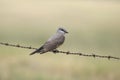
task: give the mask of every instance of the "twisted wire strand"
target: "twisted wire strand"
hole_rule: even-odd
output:
[[[94,54],[87,54],[78,52],[74,52],[64,51],[56,50],[51,51],[49,52],[58,53],[62,53],[68,55],[75,55],[88,57],[99,58],[107,58],[108,60],[113,59],[120,60],[120,58],[119,57],[109,56],[100,55]],[[14,47],[28,49],[38,49],[30,46],[29,47],[27,46],[22,46],[18,44],[13,44],[1,42],[0,43],[2,45]]]

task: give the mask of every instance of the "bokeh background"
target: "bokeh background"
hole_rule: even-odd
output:
[[[20,44],[25,46],[40,47],[50,36],[54,34],[60,25],[64,25],[64,28],[68,30],[69,34],[66,35],[66,40],[63,46],[58,49],[65,51],[77,52],[88,53],[88,54],[93,53],[101,55],[110,55],[120,57],[120,0],[0,0],[0,42],[6,42],[14,44]],[[45,54],[41,55],[38,54],[31,56],[28,55],[34,50],[21,49],[10,47],[0,45],[0,80],[120,80],[120,61],[116,60],[111,60],[95,58],[90,58],[71,55],[57,54],[53,54],[49,52]]]

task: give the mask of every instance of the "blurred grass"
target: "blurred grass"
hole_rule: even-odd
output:
[[[119,37],[120,31],[120,2],[116,0],[116,1],[110,0],[112,1],[107,1],[93,0],[85,1],[81,0],[79,1],[75,0],[67,1],[68,0],[63,1],[63,0],[59,1],[37,0],[34,1],[30,0],[16,0],[18,1],[12,0],[0,0],[0,42],[7,42],[15,44],[20,44],[26,46],[38,47],[53,34],[54,34],[59,25],[63,25],[70,32],[66,36],[66,40],[63,46],[60,47],[60,50],[68,50],[73,52],[94,53],[102,55],[110,55],[120,57],[120,35]],[[10,47],[2,46],[0,44],[0,80],[81,80],[119,80],[120,78],[119,74],[120,74],[119,68],[120,66],[119,61],[113,60],[109,61],[105,59],[95,59],[68,55],[68,56],[61,54],[57,54],[55,55],[51,53],[40,55],[28,56],[34,50],[19,49]]]

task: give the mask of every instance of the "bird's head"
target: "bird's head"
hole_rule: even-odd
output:
[[[60,27],[61,28],[58,28],[57,32],[63,33],[65,33],[63,34],[68,33],[65,29]]]

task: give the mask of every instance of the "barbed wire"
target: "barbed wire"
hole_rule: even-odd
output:
[[[101,58],[107,58],[108,60],[113,59],[120,60],[120,58],[118,57],[110,56],[106,56],[94,54],[92,53],[93,54],[88,54],[77,52],[62,51],[58,50],[54,50],[49,52],[57,53],[61,53],[69,55],[72,54],[70,55],[75,55],[88,57],[98,58],[96,57]],[[28,49],[38,49],[30,46],[29,47],[27,46],[22,46],[18,44],[13,44],[0,42],[1,46],[2,45],[14,47]]]
[[[12,44],[0,42],[1,46],[2,45],[14,47],[27,49],[36,49],[38,48],[34,48],[30,46],[28,47],[26,46],[22,46],[18,44]]]

